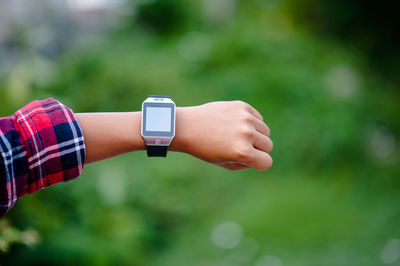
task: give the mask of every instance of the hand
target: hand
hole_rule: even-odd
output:
[[[260,113],[247,103],[240,101],[234,101],[230,102],[213,102],[198,106],[188,107],[178,107],[176,117],[176,134],[170,148],[172,150],[185,152],[208,162],[213,163],[231,170],[237,170],[247,168],[254,168],[260,170],[265,170],[271,167],[272,163],[272,158],[268,153],[272,150],[273,144],[269,137],[270,131],[267,125],[263,122],[263,118]]]

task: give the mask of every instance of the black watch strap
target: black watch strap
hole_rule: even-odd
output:
[[[166,157],[168,148],[168,146],[161,146],[151,145],[147,145],[147,153],[148,157]]]

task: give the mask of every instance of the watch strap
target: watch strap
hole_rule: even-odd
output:
[[[166,157],[168,148],[168,146],[149,145],[148,145],[147,146],[147,153],[148,157]]]

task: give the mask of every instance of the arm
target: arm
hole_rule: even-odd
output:
[[[54,99],[50,98],[44,100],[32,102],[16,112],[12,117],[0,118],[0,217],[4,215],[20,198],[26,194],[35,192],[57,183],[74,179],[81,174],[84,163],[97,161],[128,152],[145,149],[145,143],[141,136],[140,130],[141,124],[141,112],[121,113],[104,113],[74,114],[70,109]],[[176,115],[176,134],[169,150],[184,152],[211,163],[233,170],[248,168],[255,168],[259,170],[267,169],[272,165],[272,160],[268,153],[272,150],[272,143],[269,137],[269,130],[263,121],[262,116],[251,106],[243,102],[214,102],[198,106],[177,108]]]
[[[176,112],[176,134],[169,150],[187,153],[206,161],[233,170],[248,168],[255,168],[259,170],[268,169],[272,164],[272,159],[268,153],[272,150],[273,143],[269,138],[270,131],[263,121],[262,117],[252,106],[240,101],[232,102],[215,102],[193,107],[177,107]],[[94,162],[131,151],[145,150],[146,146],[141,134],[141,112],[128,112],[126,113],[78,113],[76,116],[84,134],[86,149],[87,163]]]

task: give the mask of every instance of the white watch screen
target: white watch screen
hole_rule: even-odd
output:
[[[146,131],[171,132],[171,108],[169,107],[146,107]]]

